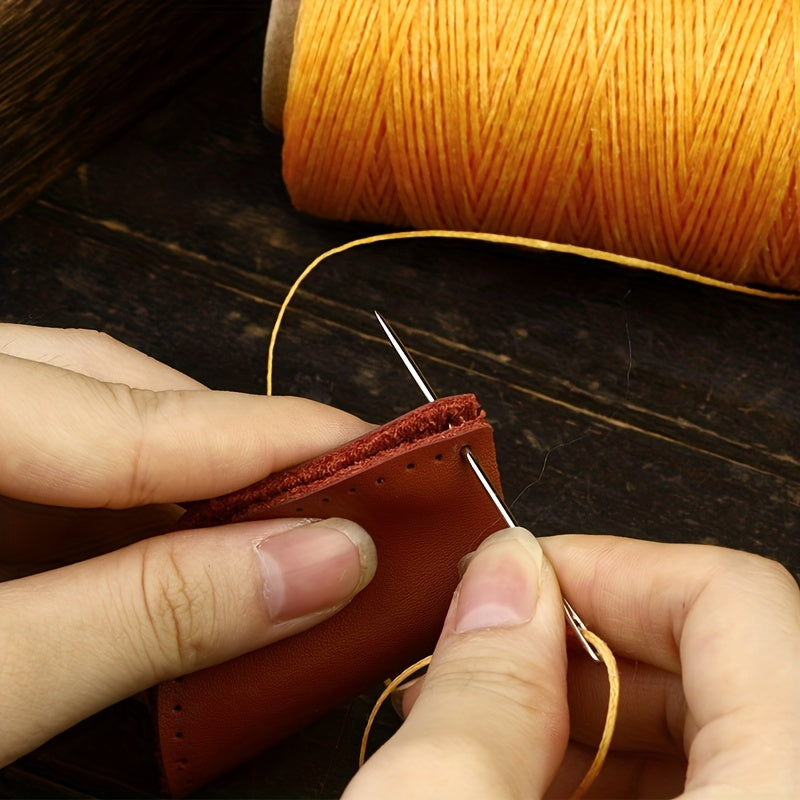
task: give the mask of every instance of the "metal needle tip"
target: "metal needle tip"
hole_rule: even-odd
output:
[[[436,395],[431,386],[421,372],[408,351],[390,325],[378,311],[374,310],[376,318],[386,336],[428,402],[436,401]],[[492,501],[506,524],[510,527],[517,527],[518,524],[510,510],[495,489],[468,446],[461,451],[465,459]],[[588,629],[567,600],[562,600],[567,621],[588,654],[594,661],[600,663],[601,659],[594,647],[582,633]]]
[[[469,447],[464,446],[462,453],[483,487],[499,512],[505,523],[510,527],[518,527],[519,524],[504,501],[496,491]],[[596,662],[601,662],[601,658],[594,647],[586,638],[583,633],[587,628],[580,617],[566,598],[562,598],[566,619],[582,645],[590,657]]]
[[[436,396],[431,386],[424,377],[411,356],[392,328],[382,315],[377,310],[373,310],[376,318],[387,338],[401,359],[428,402],[432,402],[436,400]]]

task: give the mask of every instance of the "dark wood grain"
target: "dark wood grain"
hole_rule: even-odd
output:
[[[98,3],[81,0],[27,0],[2,3],[0,12],[0,220],[22,206],[79,159],[87,155],[165,97],[169,91],[262,23],[266,16],[265,3],[235,1],[212,3],[183,0],[164,3],[153,0],[104,0]]]
[[[661,276],[613,268],[579,258],[527,253],[504,248],[425,241],[370,246],[327,261],[309,280],[288,313],[277,349],[276,389],[322,399],[379,423],[421,403],[420,396],[378,331],[370,312],[377,307],[393,322],[440,394],[475,391],[495,428],[504,488],[520,519],[540,534],[574,531],[612,533],[652,540],[714,543],[753,551],[781,561],[800,578],[800,394],[798,305],[741,296]],[[261,37],[257,34],[179,96],[66,177],[0,228],[0,318],[38,324],[100,328],[217,388],[263,393],[267,338],[289,284],[318,253],[375,229],[313,220],[292,210],[280,180],[280,141],[261,127],[258,105]],[[366,695],[202,792],[203,796],[336,797],[353,771],[360,731],[371,698]],[[139,712],[129,706],[122,714],[133,755],[126,765],[93,753],[85,742],[114,736],[114,713],[92,720],[0,774],[0,789],[11,797],[22,788],[50,793],[155,794],[152,772],[131,767],[148,756]],[[395,725],[390,713],[382,722],[384,736]]]

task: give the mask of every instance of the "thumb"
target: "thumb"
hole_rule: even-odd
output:
[[[316,522],[286,519],[244,523],[194,532],[179,532],[140,542],[115,552],[45,573],[0,584],[0,720],[0,768],[90,714],[158,682],[224,661],[304,630],[333,615],[372,579],[376,564],[374,544],[364,530],[350,521],[333,519]]]
[[[568,720],[564,615],[559,587],[553,570],[530,531],[514,527],[487,538],[471,558],[454,597],[440,639],[418,697],[400,731],[367,762],[348,787],[347,800],[375,797],[453,798],[541,798],[559,767],[568,741]]]

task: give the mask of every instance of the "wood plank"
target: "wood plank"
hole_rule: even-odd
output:
[[[78,0],[33,0],[22,3],[5,3],[0,10],[0,67],[3,73],[0,100],[0,220],[40,193],[41,189],[168,95],[169,91],[218,57],[225,49],[266,21],[265,3],[198,4],[192,0],[176,0],[167,4],[153,0],[105,0],[101,4]]]
[[[474,373],[525,388],[610,425],[626,425],[677,441],[691,442],[695,448],[797,480],[799,473],[797,421],[800,376],[793,368],[800,346],[796,304],[746,297],[663,277],[592,264],[575,257],[524,254],[509,249],[427,242],[380,245],[341,256],[319,268],[291,310],[329,317],[344,329],[358,328],[368,335],[374,330],[370,309],[380,307],[413,339],[410,346],[433,360],[460,362]],[[286,295],[287,283],[274,279],[270,270],[250,270],[119,225],[69,213],[47,201],[26,212],[26,216],[45,225],[57,223],[80,231],[83,236],[140,253],[142,258],[179,266],[188,281],[204,278],[245,296],[260,297],[273,307]],[[298,272],[304,264],[284,248],[273,253],[269,263],[275,272]],[[261,321],[261,334],[268,336],[273,315]]]

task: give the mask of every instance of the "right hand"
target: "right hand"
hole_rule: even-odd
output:
[[[621,678],[621,702],[612,751],[589,797],[616,797],[749,798],[800,798],[800,592],[796,581],[780,564],[748,553],[713,546],[666,544],[596,536],[560,536],[542,540],[542,547],[556,570],[563,590],[589,627],[604,638],[617,656]],[[564,796],[586,769],[596,749],[607,700],[605,669],[579,656],[571,659],[569,677],[572,740],[559,774],[551,788],[552,796]]]
[[[470,560],[426,677],[409,686],[402,699],[408,722],[358,773],[348,789],[348,800],[374,797],[463,798],[570,797],[595,755],[608,702],[607,671],[587,658],[575,643],[567,675],[564,655],[563,618],[555,577],[589,628],[603,637],[617,657],[622,683],[617,729],[604,769],[586,796],[609,798],[676,797],[698,799],[800,798],[800,593],[793,577],[779,564],[753,555],[717,547],[655,543],[604,536],[560,536],[540,540],[546,559],[533,538],[514,529],[490,536]],[[483,610],[479,629],[457,623],[479,601]],[[566,745],[566,700],[570,708],[570,742]]]

